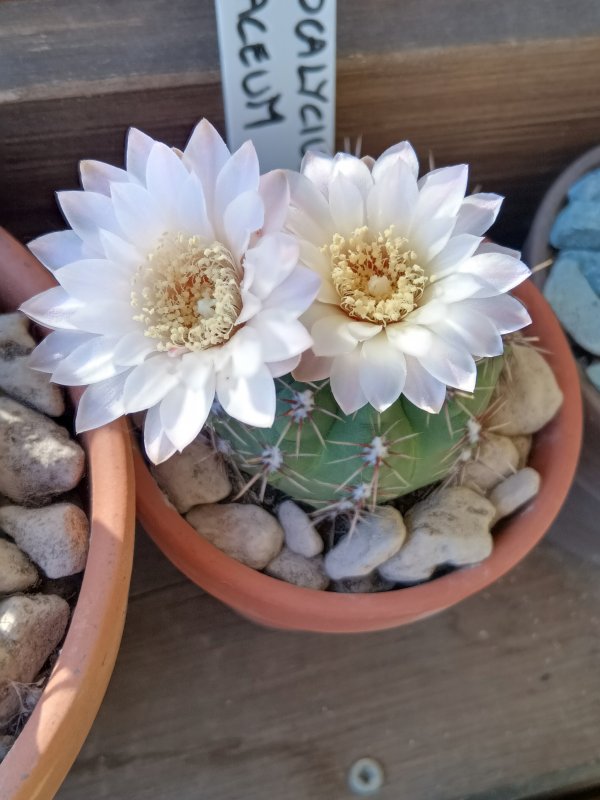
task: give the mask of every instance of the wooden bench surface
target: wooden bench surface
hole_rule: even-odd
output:
[[[578,484],[548,539],[508,576],[484,592],[429,620],[386,633],[341,637],[279,632],[250,624],[182,578],[140,530],[125,635],[109,691],[88,740],[58,796],[58,800],[267,800],[334,800],[353,797],[346,787],[347,770],[362,755],[378,759],[385,770],[385,784],[376,797],[382,800],[529,800],[600,797],[600,534],[594,540],[600,497]]]

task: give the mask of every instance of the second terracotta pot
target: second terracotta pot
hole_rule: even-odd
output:
[[[87,459],[86,471],[89,490],[90,546],[81,589],[65,638],[47,683],[33,712],[7,756],[0,765],[0,800],[51,800],[71,767],[88,733],[100,705],[113,669],[124,625],[132,563],[135,518],[131,448],[125,420],[121,420],[81,436]],[[13,311],[27,298],[55,285],[51,276],[29,252],[0,228],[0,311]]]

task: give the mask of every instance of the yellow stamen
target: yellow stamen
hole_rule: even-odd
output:
[[[231,337],[242,306],[239,274],[230,251],[219,242],[208,244],[198,238],[176,233],[163,236],[157,248],[148,255],[146,262],[139,267],[132,281],[131,304],[137,312],[133,318],[145,325],[145,336],[158,340],[157,350],[164,351],[181,350],[194,351],[206,349],[223,343]]]
[[[384,325],[399,321],[416,308],[428,281],[423,269],[417,263],[417,254],[408,247],[408,241],[402,237],[393,235],[393,226],[374,236],[366,226],[356,229],[348,239],[339,234],[335,234],[331,243],[322,249],[330,258],[333,283],[341,299],[340,306],[351,317]]]

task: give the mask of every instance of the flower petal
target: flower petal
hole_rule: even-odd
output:
[[[156,341],[146,336],[140,331],[135,330],[128,333],[121,337],[114,350],[114,359],[116,364],[126,366],[136,366],[144,361],[146,357],[156,350]]]
[[[239,195],[245,192],[252,191],[257,192],[259,187],[259,167],[257,153],[252,143],[249,139],[228,159],[221,169],[216,180],[214,202],[215,216],[212,220],[214,226],[218,228],[218,220],[223,216],[228,205]]]
[[[438,280],[430,284],[425,289],[421,302],[421,307],[428,303],[433,299],[441,300],[441,302],[448,303],[460,301],[476,295],[482,291],[488,291],[493,295],[497,293],[494,288],[481,279],[474,275],[464,272],[456,272]]]
[[[99,234],[105,257],[114,264],[120,266],[131,275],[145,260],[148,253],[142,250],[142,252],[132,244],[121,237],[109,231],[102,230]]]
[[[80,237],[72,230],[65,230],[44,235],[30,242],[28,248],[44,266],[53,271],[62,267],[66,264],[82,259],[84,255],[84,244]]]
[[[51,328],[57,328],[67,330],[73,330],[78,327],[74,322],[75,315],[81,310],[82,305],[68,294],[62,287],[58,286],[47,290],[27,300],[20,306],[20,310],[33,320],[41,325]]]
[[[117,375],[87,387],[80,398],[78,405],[75,426],[78,433],[100,427],[111,422],[124,414],[125,412],[122,400],[124,384],[128,374],[124,372]]]
[[[285,222],[290,200],[290,191],[285,172],[281,170],[274,170],[260,177],[259,192],[263,201],[264,211],[263,233],[275,233],[281,230]]]
[[[61,286],[74,298],[84,304],[93,304],[100,298],[108,299],[113,298],[123,300],[129,300],[130,290],[130,274],[124,274],[123,269],[109,261],[102,259],[87,259],[82,261],[74,262],[63,267],[56,276]]]
[[[365,221],[365,206],[363,196],[361,192],[350,179],[343,174],[338,174],[332,178],[329,188],[329,199],[331,214],[337,232],[346,237],[350,236],[355,229],[363,226]]]
[[[323,195],[314,184],[303,175],[290,171],[286,171],[286,175],[290,189],[290,200],[291,204],[286,222],[286,226],[295,234],[314,243],[318,247],[330,242],[335,231],[328,203]]]
[[[310,381],[318,381],[330,377],[333,358],[317,357],[312,350],[307,350],[301,357],[300,363],[293,369],[293,376],[295,380],[303,382]]]
[[[361,365],[360,347],[355,347],[353,351],[347,354],[338,356],[334,358],[331,366],[330,381],[331,390],[339,406],[346,415],[352,414],[368,402],[357,376]]]
[[[419,180],[419,198],[415,217],[421,224],[426,225],[429,220],[440,217],[456,217],[461,205],[464,200],[468,177],[468,166],[463,164],[432,170]]]
[[[323,196],[327,197],[328,193],[329,181],[331,177],[333,168],[333,159],[324,152],[308,150],[305,154],[302,159],[300,171],[318,190]]]
[[[149,358],[139,365],[131,370],[125,383],[123,401],[127,413],[134,413],[151,407],[160,402],[179,382],[180,366],[180,360],[170,357],[165,354],[160,354]]]
[[[319,276],[302,265],[297,265],[289,276],[271,291],[264,302],[264,308],[285,308],[290,315],[298,317],[307,309],[317,296],[321,283]]]
[[[224,239],[237,263],[240,264],[249,243],[251,234],[262,227],[264,219],[264,210],[262,199],[257,191],[251,190],[240,193],[229,203],[224,212],[222,228],[225,234]]]
[[[407,373],[403,391],[404,396],[414,405],[430,413],[438,414],[444,403],[446,396],[446,385],[435,378],[422,367],[417,358],[410,356],[406,356]]]
[[[222,349],[224,359],[231,358],[231,368],[235,375],[246,376],[251,375],[258,371],[265,360],[261,340],[259,332],[252,327],[250,323],[239,330]]]
[[[390,165],[399,160],[403,161],[409,168],[416,182],[419,170],[419,163],[414,149],[408,141],[404,141],[387,148],[376,161],[372,167],[372,174],[374,182],[378,182],[386,172]]]
[[[478,193],[466,197],[458,211],[454,234],[469,233],[478,236],[483,235],[493,224],[499,212],[503,199],[499,195],[488,193]]]
[[[27,359],[27,363],[30,368],[44,372],[53,372],[58,363],[69,355],[75,349],[93,338],[92,334],[71,330],[58,330],[50,333],[40,342]]]
[[[300,239],[300,246],[299,257],[302,263],[304,264],[319,276],[321,282],[318,297],[320,302],[338,305],[340,298],[332,282],[332,270],[329,256],[324,253],[321,249],[305,239]]]
[[[189,175],[188,171],[180,159],[171,148],[160,142],[155,142],[150,151],[146,166],[146,185],[148,192],[160,206],[163,211],[164,218],[170,229],[179,230],[177,226],[179,220],[177,214],[178,202]]]
[[[270,362],[266,365],[268,368],[273,378],[281,377],[290,373],[297,367],[301,359],[301,355],[298,355],[283,361],[275,362]]]
[[[111,199],[102,194],[86,191],[65,191],[57,193],[57,198],[63,214],[67,222],[76,233],[94,253],[102,254],[102,247],[99,234],[100,229],[110,230],[118,232],[119,228]],[[127,186],[127,184],[118,184],[122,186]]]
[[[455,217],[442,217],[440,218],[430,219],[425,223],[417,223],[416,217],[412,222],[409,238],[411,246],[417,254],[417,260],[428,272],[428,264],[447,246],[454,231]]]
[[[146,415],[144,427],[144,443],[146,452],[150,460],[155,464],[162,463],[173,455],[177,449],[170,440],[163,429],[160,414],[160,407],[157,405],[149,409]]]
[[[251,292],[243,287],[241,287],[242,305],[242,309],[236,321],[236,324],[241,325],[249,320],[258,313],[259,313],[263,306],[262,301]]]
[[[393,346],[404,354],[419,357],[427,353],[434,345],[435,337],[428,328],[423,325],[400,323],[387,326],[385,331],[388,339]]]
[[[398,158],[390,163],[375,184],[367,199],[367,214],[369,227],[373,233],[381,233],[393,224],[395,236],[407,236],[410,231],[419,195],[415,178],[410,168],[402,159]]]
[[[215,396],[215,380],[214,373],[212,373],[212,380],[206,384],[203,391],[195,391],[181,384],[173,388],[160,403],[160,419],[165,434],[180,452],[197,437],[205,423],[210,411]]]
[[[476,237],[469,234],[459,234],[461,235],[451,237],[445,246],[427,265],[427,274],[431,280],[439,279],[455,272],[460,265],[477,251],[482,241],[481,237]]]
[[[432,334],[434,340],[432,346],[429,350],[418,357],[421,364],[433,377],[447,385],[469,392],[474,391],[477,375],[477,370],[472,356],[465,348],[461,348],[448,342],[436,335]]]
[[[152,250],[155,245],[168,228],[165,218],[157,201],[144,187],[134,184],[113,184],[111,190],[112,206],[121,231],[125,238],[145,252]]]
[[[130,128],[127,135],[126,156],[126,162],[127,170],[140,184],[145,185],[146,177],[146,165],[154,140],[146,134],[135,128]]]
[[[501,253],[494,252],[476,255],[462,263],[459,267],[459,271],[476,277],[492,286],[498,294],[506,292],[513,288],[529,277],[531,273],[529,269],[523,262]]]
[[[214,230],[209,218],[203,189],[199,177],[194,173],[190,173],[183,184],[176,202],[176,214],[177,222],[176,231],[199,236],[211,243],[215,238]]]
[[[127,367],[117,365],[114,361],[114,349],[118,341],[118,337],[95,336],[90,340],[79,345],[65,358],[58,365],[52,374],[52,380],[57,383],[73,386],[86,385],[104,380],[125,371]]]
[[[107,336],[116,335],[122,336],[132,331],[139,329],[139,323],[134,320],[132,314],[132,308],[129,301],[117,298],[113,299],[109,297],[100,297],[96,303],[79,304],[72,315],[72,319],[74,327],[90,333],[102,334]]]
[[[275,419],[276,399],[274,380],[266,366],[262,366],[253,376],[235,376],[231,374],[219,373],[217,379],[217,397],[227,414],[241,422],[259,427],[270,427]]]
[[[263,361],[280,361],[300,354],[312,346],[311,337],[302,323],[297,320],[291,319],[287,312],[279,310],[265,310],[247,323],[247,327],[256,332],[259,338]]]
[[[230,152],[225,143],[214,127],[206,119],[202,119],[192,133],[184,151],[183,162],[192,169],[200,180],[206,200],[207,207],[211,208],[214,202],[215,185],[218,175],[231,156]]]
[[[335,180],[336,176],[343,176],[349,180],[360,193],[365,203],[374,182],[370,170],[363,160],[346,153],[338,153],[333,160],[333,166],[330,178],[329,189],[329,195],[331,191],[331,180]]]
[[[525,327],[531,323],[531,318],[525,307],[515,298],[509,295],[500,295],[493,297],[467,300],[461,304],[468,308],[481,313],[493,322],[500,334],[510,333]]]
[[[460,303],[450,305],[447,317],[431,326],[435,333],[451,345],[461,348],[465,348],[473,355],[479,357],[491,357],[501,355],[504,349],[503,341],[493,322],[481,314]]]
[[[384,411],[396,401],[402,392],[406,377],[406,365],[404,355],[389,344],[386,334],[382,332],[375,337],[365,342],[361,349],[361,362],[359,372],[360,385],[369,403],[380,412]]]
[[[316,356],[333,357],[352,352],[357,347],[357,339],[350,331],[348,326],[349,318],[336,308],[330,307],[331,311],[323,316],[312,325],[310,331],[313,341],[312,349]]]
[[[82,160],[79,164],[79,168],[81,183],[84,190],[96,192],[110,197],[110,184],[113,182],[129,182],[130,179],[128,173],[122,169],[99,161],[91,160]]]
[[[244,282],[244,288],[250,289],[254,295],[262,299],[266,299],[274,289],[290,276],[298,264],[299,250],[298,244],[292,236],[280,233],[263,236],[259,239],[256,245],[246,252],[244,266],[245,271]]]

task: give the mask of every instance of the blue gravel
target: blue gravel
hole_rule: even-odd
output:
[[[578,253],[565,253],[560,254],[554,263],[544,288],[544,293],[564,327],[579,345],[593,354],[600,356],[600,300],[581,270],[577,259]]]
[[[594,386],[600,391],[600,361],[595,361],[587,367],[586,372],[588,377]]]
[[[588,173],[574,184],[573,184],[568,193],[569,200],[574,201],[600,201],[600,168]]]
[[[569,203],[557,216],[550,235],[550,243],[558,250],[571,250],[575,249],[594,250],[600,250],[600,203],[584,201],[575,201]]]

